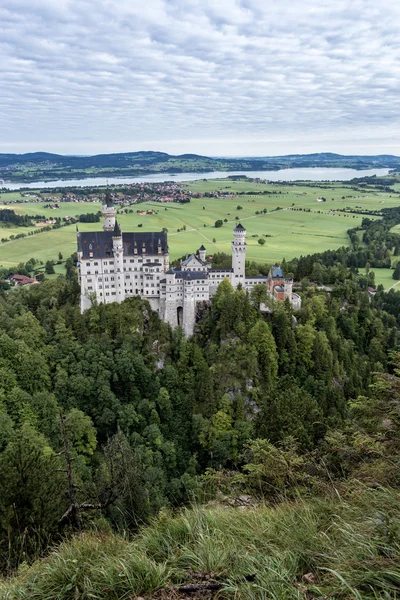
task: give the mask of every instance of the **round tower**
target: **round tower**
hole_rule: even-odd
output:
[[[113,243],[114,266],[115,276],[115,302],[122,302],[125,298],[125,282],[123,260],[123,245],[122,234],[121,230],[117,221],[116,220],[112,237]]]
[[[234,277],[235,286],[239,284],[237,283],[242,283],[244,286],[245,278],[246,245],[246,230],[240,223],[233,229],[234,238],[232,245],[232,266]]]
[[[193,335],[194,330],[196,313],[195,292],[194,288],[195,286],[194,280],[196,276],[189,271],[186,277],[183,282],[184,293],[183,300],[183,324],[182,324],[186,337]]]
[[[293,279],[291,278],[285,278],[284,283],[284,293],[285,299],[288,298],[290,302],[292,300],[293,284]]]
[[[115,224],[116,218],[116,209],[113,203],[113,198],[112,200],[111,192],[107,189],[104,202],[102,206],[102,212],[104,217],[104,221],[103,230],[106,231],[114,231]]]

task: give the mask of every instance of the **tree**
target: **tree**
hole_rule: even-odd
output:
[[[58,259],[61,260],[63,259],[63,256],[61,252],[59,252],[58,255]]]
[[[223,221],[220,219],[215,222],[215,227],[218,228],[222,227],[223,225]]]
[[[45,268],[45,272],[48,274],[53,274],[55,273],[54,266],[54,262],[50,260],[49,259],[46,263]]]
[[[19,430],[15,431],[4,452],[0,456],[0,538],[7,541],[8,553],[2,553],[3,561],[7,561],[9,567],[15,568],[20,561],[35,558],[51,543],[51,537],[58,532],[58,520],[66,506],[65,491],[61,469],[62,463],[60,458],[55,455],[47,440],[29,424],[23,424]]]
[[[400,280],[400,261],[398,261],[394,270],[392,277],[396,280]]]
[[[276,381],[278,370],[278,354],[276,344],[274,338],[268,325],[265,321],[259,320],[250,331],[248,338],[249,346],[255,349],[257,356],[258,364],[262,380],[262,385],[267,388],[273,387]]]
[[[266,242],[266,240],[262,238],[259,238],[258,240],[258,244],[260,245],[264,245]]]

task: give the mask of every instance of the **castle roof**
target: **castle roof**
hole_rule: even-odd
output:
[[[206,249],[203,244],[199,249],[201,251],[206,251]]]
[[[207,279],[209,275],[205,272],[197,271],[192,271],[188,270],[190,271],[175,271],[175,275],[177,279],[190,280]]]
[[[105,200],[104,204],[108,205],[106,206],[108,207],[112,207],[113,205],[113,199],[110,190],[107,188],[105,196]]]
[[[237,223],[239,224],[234,228],[234,231],[246,231],[245,227],[242,226],[241,223]]]
[[[274,265],[271,269],[271,277],[274,278],[284,278],[284,275],[282,269],[278,266],[280,265]]]
[[[177,270],[170,268],[167,274],[174,274],[177,279],[182,279],[186,281],[190,280],[194,280],[207,279],[208,277],[208,273],[199,271],[193,271],[187,270],[183,271]]]
[[[161,254],[168,254],[167,234],[163,232],[128,232],[122,234],[123,253],[127,256],[157,255],[159,245],[161,248]],[[99,259],[108,258],[113,256],[113,232],[103,231],[97,232],[78,232],[77,236],[78,242],[78,248],[83,254],[83,259],[89,259],[89,244],[93,245],[91,250],[94,259]],[[137,251],[135,254],[134,249]]]

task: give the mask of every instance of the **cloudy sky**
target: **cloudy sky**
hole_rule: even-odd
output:
[[[0,152],[50,151],[77,154],[145,150],[160,150],[172,153],[195,152],[216,156],[272,155],[297,152],[330,151],[361,154],[400,153],[400,1],[391,0],[126,0],[0,0]]]

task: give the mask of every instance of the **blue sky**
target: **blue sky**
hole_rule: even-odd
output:
[[[0,0],[0,152],[46,151],[81,154],[144,150],[158,150],[174,153],[193,152],[211,155],[272,155],[288,153],[326,151],[367,154],[400,152],[400,3],[393,0],[279,0],[176,0]]]

